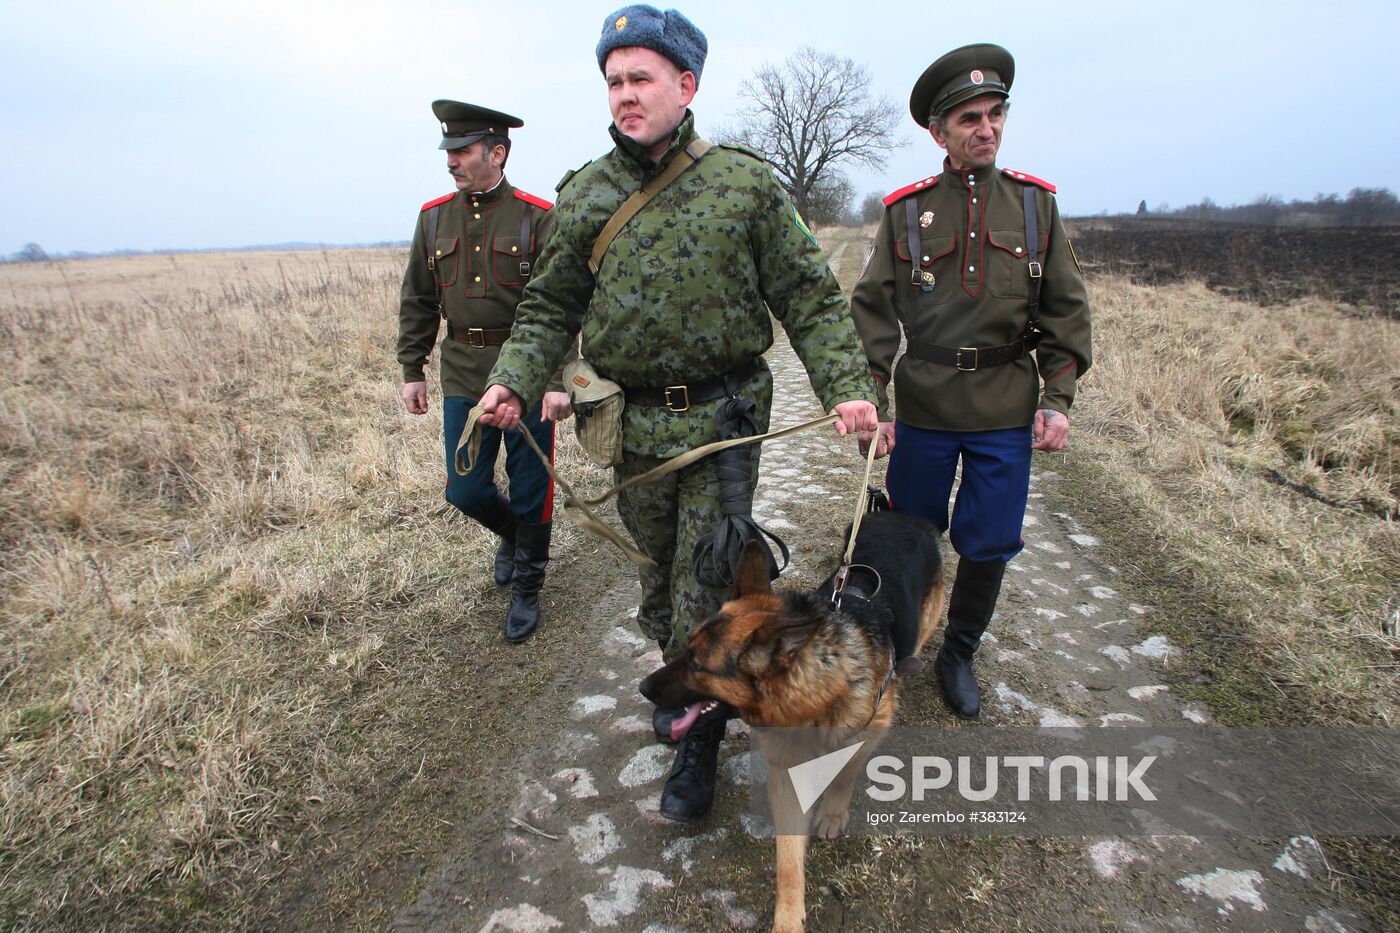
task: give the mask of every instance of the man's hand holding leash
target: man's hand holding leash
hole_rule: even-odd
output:
[[[878,429],[878,415],[876,406],[869,401],[859,400],[853,400],[837,404],[830,414],[839,415],[841,420],[833,424],[837,435],[843,437],[853,433],[870,432]]]
[[[869,444],[872,438],[878,435],[878,443],[875,455],[877,459],[885,457],[894,451],[895,443],[895,427],[894,422],[881,422],[878,432],[862,431],[859,437],[859,448],[862,456],[868,455]]]

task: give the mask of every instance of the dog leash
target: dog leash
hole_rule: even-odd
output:
[[[602,494],[590,499],[580,498],[565,479],[559,476],[528,430],[518,426],[528,445],[539,458],[548,473],[564,493],[563,501],[559,508],[577,526],[614,544],[637,566],[654,570],[656,564],[620,534],[597,517],[592,510],[630,487],[652,482],[718,451],[772,439],[777,439],[832,424],[839,420],[839,415],[831,414],[807,422],[759,435],[714,442],[688,451],[645,473],[615,485]],[[474,419],[469,417],[469,429]]]
[[[861,566],[869,569],[876,579],[876,588],[871,597],[878,593],[882,583],[879,573],[873,568],[863,565],[853,565],[852,560],[858,534],[866,510],[869,491],[869,481],[877,448],[880,440],[880,432],[878,427],[868,446],[865,471],[857,497],[856,510],[846,550],[833,582],[832,603],[836,608],[840,608],[853,566]]]

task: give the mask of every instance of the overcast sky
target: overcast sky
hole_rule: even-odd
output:
[[[592,51],[612,3],[401,0],[122,0],[115,2],[0,0],[0,255],[35,241],[51,252],[224,247],[296,241],[334,244],[408,239],[420,203],[452,190],[429,102],[441,96],[479,103],[522,117],[508,171],[512,183],[551,199],[560,175],[608,149],[606,92]],[[739,83],[765,61],[778,62],[803,44],[850,57],[870,69],[876,90],[906,112],[911,83],[938,54],[967,42],[997,41],[1017,57],[1013,104],[999,163],[1055,182],[1065,214],[1132,211],[1138,204],[1245,203],[1267,193],[1294,199],[1370,186],[1400,190],[1400,121],[1393,95],[1400,84],[1400,5],[1391,0],[1329,4],[1224,0],[1142,4],[1111,0],[1022,3],[749,0],[680,6],[709,37],[710,52],[694,107],[701,133],[711,132],[736,109]],[[887,192],[936,170],[942,153],[910,119],[900,126],[908,145],[880,172],[851,173],[858,193]]]

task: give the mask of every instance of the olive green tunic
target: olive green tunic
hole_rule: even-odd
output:
[[[1091,365],[1090,309],[1083,280],[1062,226],[1051,185],[1027,175],[993,168],[954,172],[945,162],[944,172],[889,195],[872,254],[852,296],[852,313],[881,391],[881,419],[889,421],[887,391],[902,332],[910,337],[947,348],[1000,346],[1015,341],[1025,329],[1031,284],[1023,200],[1025,186],[1034,185],[1039,237],[1038,258],[1043,265],[1039,315],[1044,337],[1034,354],[1003,365],[965,371],[905,354],[894,376],[899,420],[926,430],[980,431],[1027,426],[1040,408],[1069,413],[1078,379]],[[905,201],[916,198],[920,270],[935,277],[931,288],[912,283]]]
[[[426,204],[420,212],[401,289],[400,326],[397,355],[405,383],[424,380],[424,372],[444,318],[460,334],[474,328],[509,330],[528,277],[522,272],[521,261],[535,263],[552,227],[552,214],[546,202],[518,190],[504,178],[492,191],[478,194],[463,192]],[[486,378],[497,358],[500,346],[473,347],[442,334],[442,382],[444,395],[479,399],[487,386]],[[427,220],[433,205],[439,209],[436,239],[429,250]],[[528,243],[521,240],[522,214],[530,210],[533,230]],[[562,382],[556,377],[548,389],[562,392]]]

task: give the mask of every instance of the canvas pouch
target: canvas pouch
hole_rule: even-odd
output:
[[[581,357],[564,366],[564,383],[568,391],[575,419],[576,434],[582,448],[594,463],[602,467],[616,467],[622,463],[622,416],[624,405],[624,390],[616,383],[602,378],[588,362]]]

